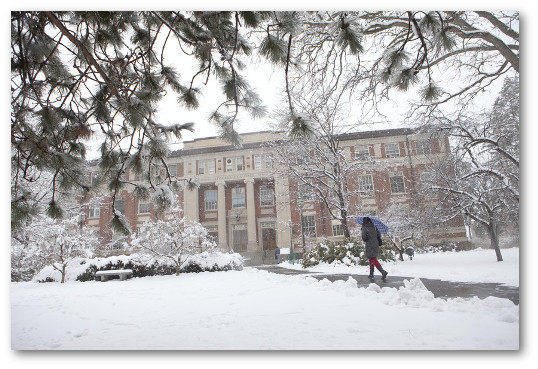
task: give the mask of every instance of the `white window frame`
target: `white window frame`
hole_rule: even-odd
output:
[[[90,181],[89,179],[90,185],[92,185],[96,184],[96,180],[98,176],[97,172],[90,172]]]
[[[243,171],[244,169],[244,161],[242,156],[240,156],[235,158],[235,167],[237,171]]]
[[[205,173],[205,161],[201,160],[199,160],[198,163],[198,175],[204,175]]]
[[[99,218],[100,216],[100,206],[96,205],[89,205],[88,213],[88,217],[91,218]]]
[[[273,167],[273,162],[271,157],[267,156],[265,158],[265,168],[268,169],[274,168]]]
[[[243,187],[234,187],[236,188],[232,188],[232,208],[245,208],[246,206],[245,193],[245,188]]]
[[[431,144],[430,140],[420,140],[415,142],[415,151],[417,155],[426,155],[431,154]]]
[[[301,217],[301,230],[305,236],[314,237],[316,237],[316,226],[315,215],[311,214],[306,214]]]
[[[390,158],[395,157],[400,157],[401,155],[400,151],[400,147],[399,143],[388,143],[386,144],[385,145],[385,153],[386,157]]]
[[[343,227],[341,223],[333,223],[332,226],[332,232],[333,236],[342,236],[344,235],[344,231]]]
[[[204,193],[204,208],[206,211],[209,210],[217,210],[218,208],[218,191],[213,189],[209,190],[205,190]],[[215,194],[214,199],[215,200],[211,199],[208,200],[208,193],[211,193],[210,192]]]
[[[215,172],[215,160],[213,159],[209,159],[211,160],[207,160],[207,164],[208,174],[214,174]]]
[[[359,145],[355,147],[355,158],[362,161],[367,160],[371,158],[369,147],[369,145]]]
[[[138,214],[150,214],[151,212],[151,203],[149,202],[143,202],[139,201],[138,204]],[[147,209],[142,210],[142,206],[146,207],[147,205]]]
[[[177,164],[168,164],[168,168],[170,175],[176,177],[177,175]]]
[[[391,190],[391,194],[402,194],[406,193],[405,182],[405,178],[402,172],[393,172],[389,174],[389,181]]]
[[[255,155],[254,158],[254,168],[255,170],[259,170],[262,169],[262,156],[260,155]]]
[[[359,175],[358,177],[359,191],[360,196],[369,197],[373,196],[374,194],[374,186],[373,177],[370,173],[366,175]]]
[[[260,205],[261,207],[268,206],[274,206],[274,190],[272,187],[265,185],[261,186],[260,187]]]
[[[229,172],[233,171],[233,159],[231,158],[226,158],[225,160],[225,164],[226,172]]]

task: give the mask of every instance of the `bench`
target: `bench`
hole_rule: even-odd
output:
[[[98,280],[100,279],[103,282],[108,281],[111,276],[118,276],[121,281],[125,280],[129,277],[131,277],[133,273],[131,269],[126,269],[122,270],[113,270],[97,271],[95,275]]]
[[[297,263],[301,264],[302,261],[301,256],[297,253],[291,253],[288,257],[288,259],[287,259],[289,263],[293,264]]]

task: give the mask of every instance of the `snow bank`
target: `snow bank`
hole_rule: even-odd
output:
[[[469,251],[453,251],[422,254],[415,254],[412,260],[405,256],[404,261],[382,262],[383,267],[389,272],[389,276],[400,276],[412,278],[429,278],[449,281],[470,282],[499,283],[511,286],[519,286],[519,248],[501,249],[504,261],[497,262],[494,250],[481,248]],[[301,264],[282,263],[280,266],[288,268],[328,274],[368,274],[369,266],[351,266],[340,264],[330,264],[324,263],[304,269]]]
[[[428,290],[419,278],[415,278],[410,280],[404,280],[404,286],[397,288],[381,287],[373,282],[367,288],[357,288],[357,281],[350,276],[347,281],[339,280],[332,282],[327,279],[323,279],[318,282],[316,287],[324,291],[337,291],[347,296],[360,296],[370,299],[375,298],[387,305],[394,306],[407,306],[415,308],[441,312],[447,311],[483,314],[485,313],[494,316],[499,321],[514,323],[519,322],[519,306],[508,299],[489,297],[485,299],[480,299],[477,297],[465,300],[461,298],[449,299],[435,298],[433,293]],[[308,284],[316,285],[317,279],[310,277],[304,277]]]

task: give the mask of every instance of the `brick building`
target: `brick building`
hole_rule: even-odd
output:
[[[323,204],[314,200],[297,201],[301,194],[297,182],[276,173],[276,163],[272,160],[270,142],[277,142],[281,137],[278,133],[266,132],[242,134],[243,142],[242,148],[235,148],[218,138],[205,138],[184,142],[184,148],[171,153],[167,161],[170,174],[182,178],[192,178],[200,185],[194,190],[185,189],[179,195],[185,217],[205,225],[222,250],[233,250],[242,254],[254,264],[274,262],[274,250],[276,246],[302,252],[303,235],[308,235],[307,240],[313,242],[317,238],[343,238],[341,227],[338,222],[331,218]],[[384,164],[382,168],[368,173],[358,173],[354,184],[361,190],[355,205],[358,214],[350,214],[351,218],[357,215],[377,215],[392,201],[407,207],[412,199],[413,190],[419,172],[431,164],[431,159],[449,153],[449,138],[430,138],[416,133],[410,129],[394,129],[347,134],[340,136],[341,147],[349,158],[367,155]],[[110,197],[105,196],[97,206],[89,205],[87,224],[97,229],[103,240],[103,247],[107,254],[114,248],[121,253],[121,235],[114,235],[108,226],[111,216]],[[156,215],[152,203],[136,200],[128,190],[122,190],[116,200],[116,207],[125,214],[133,230],[138,230],[145,221]],[[465,242],[467,237],[460,218],[434,237],[440,240],[449,239],[454,242]],[[138,179],[131,173],[126,173],[126,178],[132,181]]]

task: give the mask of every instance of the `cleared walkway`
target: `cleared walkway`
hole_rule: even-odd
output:
[[[465,298],[470,298],[475,296],[482,299],[491,296],[509,299],[519,306],[519,287],[507,286],[496,283],[473,283],[446,281],[434,279],[420,278],[426,288],[434,294],[434,297],[447,298],[454,298],[458,297]],[[347,280],[350,276],[356,280],[359,287],[367,287],[370,283],[366,275],[352,274],[325,274],[285,268],[275,265],[254,266],[261,270],[266,270],[273,273],[291,275],[307,274],[312,277],[321,280],[325,278],[331,281],[342,280]],[[374,282],[381,287],[387,287],[398,288],[404,285],[403,281],[413,279],[413,277],[394,276],[389,274],[386,282],[381,281],[380,276],[377,275]]]

